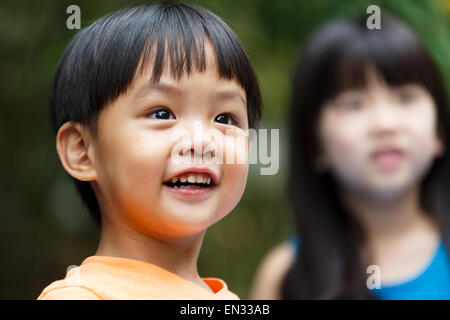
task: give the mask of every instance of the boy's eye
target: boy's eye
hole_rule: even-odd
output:
[[[228,113],[224,113],[217,116],[214,121],[222,124],[231,125],[237,124],[238,121],[230,114]]]
[[[166,120],[175,119],[175,117],[172,112],[166,109],[158,109],[151,112],[150,111],[149,117],[155,119]]]

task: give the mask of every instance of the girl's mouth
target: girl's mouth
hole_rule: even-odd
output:
[[[382,170],[386,171],[390,171],[394,170],[399,167],[404,158],[404,152],[399,149],[392,148],[394,149],[385,149],[379,150],[373,153],[371,157],[377,167]]]

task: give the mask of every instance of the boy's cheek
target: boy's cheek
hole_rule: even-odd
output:
[[[227,213],[233,209],[237,204],[240,200],[244,192],[247,180],[248,172],[248,164],[230,164],[228,165],[224,165],[223,188],[222,192],[224,197],[222,205],[227,207]]]
[[[248,165],[249,147],[250,145],[246,136],[228,136],[224,139],[224,143],[222,146],[220,154],[222,158],[222,162],[226,165]]]
[[[124,194],[128,196],[133,193],[145,192],[146,194],[155,193],[162,183],[160,177],[163,171],[161,158],[156,158],[152,151],[142,150],[144,153],[139,155],[134,153],[133,150],[124,150],[116,149],[117,152],[113,152],[100,166],[99,183],[101,187],[109,189],[112,194]]]

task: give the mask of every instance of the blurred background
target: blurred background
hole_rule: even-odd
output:
[[[123,0],[81,1],[63,1],[1,0],[0,5],[0,104],[1,108],[0,125],[1,168],[0,195],[1,212],[0,233],[0,299],[35,299],[46,285],[65,276],[68,265],[79,265],[86,257],[95,253],[99,232],[78,198],[57,157],[55,139],[50,127],[48,109],[50,87],[54,71],[64,49],[78,30],[68,30],[66,26],[66,8],[73,3],[81,8],[82,28],[109,12],[144,2]],[[385,9],[413,26],[436,59],[450,90],[450,0],[414,0],[392,1],[318,0],[313,1],[297,0],[274,1],[268,0],[189,0],[185,2],[203,6],[220,16],[234,29],[246,48],[259,78],[264,100],[262,128],[280,128],[280,169],[277,175],[261,176],[259,166],[251,165],[246,191],[242,200],[232,213],[208,231],[199,260],[199,275],[220,277],[227,281],[229,288],[243,298],[247,298],[252,280],[260,261],[270,248],[282,241],[292,232],[290,210],[285,191],[285,147],[286,142],[285,113],[289,103],[293,69],[307,37],[316,27],[333,18],[366,15],[366,8],[373,4],[380,6],[382,15]]]

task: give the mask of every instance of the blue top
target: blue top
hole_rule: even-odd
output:
[[[433,257],[424,270],[416,276],[411,279],[404,282],[386,285],[381,284],[381,289],[371,289],[371,292],[380,299],[387,300],[450,300],[450,258],[443,241],[441,241]],[[300,247],[300,240],[294,236],[289,239],[295,246],[298,253]]]

